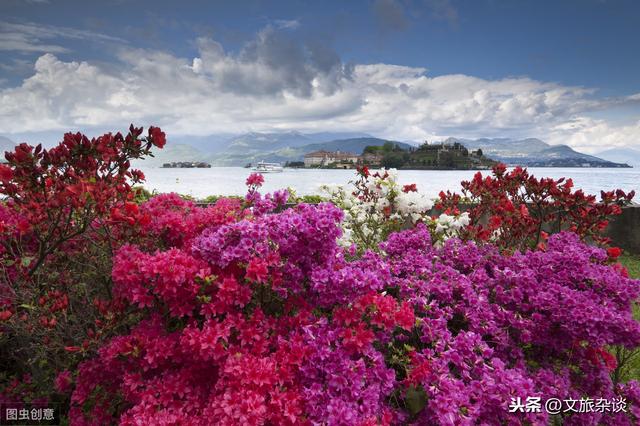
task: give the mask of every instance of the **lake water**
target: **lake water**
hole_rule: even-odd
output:
[[[245,181],[252,170],[239,167],[216,167],[205,169],[188,169],[140,167],[146,177],[145,188],[159,192],[175,192],[199,198],[203,198],[210,195],[244,195],[246,191]],[[530,172],[537,177],[550,177],[554,178],[569,177],[573,179],[575,187],[599,196],[600,190],[610,190],[619,188],[627,191],[640,189],[640,169],[574,168],[529,168]],[[355,170],[301,169],[286,169],[281,173],[265,174],[265,182],[262,192],[271,192],[275,190],[290,187],[296,190],[299,195],[317,194],[319,184],[346,184],[355,177]],[[476,171],[434,171],[399,170],[398,174],[400,183],[405,184],[416,183],[420,192],[436,197],[440,190],[460,191],[460,181],[471,179]],[[491,171],[481,171],[484,175]]]

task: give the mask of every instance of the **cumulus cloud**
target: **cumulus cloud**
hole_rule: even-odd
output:
[[[461,74],[430,77],[425,69],[387,64],[345,65],[336,53],[325,45],[301,42],[269,26],[237,53],[227,52],[221,44],[210,38],[197,40],[198,54],[194,57],[181,57],[168,52],[123,48],[118,55],[119,66],[109,68],[86,62],[64,61],[49,52],[35,62],[33,74],[16,87],[0,90],[0,129],[7,133],[76,129],[109,128],[120,129],[132,123],[161,125],[172,134],[203,135],[218,133],[239,133],[247,130],[360,131],[402,140],[437,139],[452,135],[466,137],[493,136],[537,136],[558,143],[568,143],[577,148],[592,148],[596,140],[618,145],[638,143],[639,125],[615,126],[603,120],[585,118],[592,112],[615,105],[638,102],[637,95],[605,100],[595,98],[593,90],[538,81],[524,77],[489,80]]]
[[[289,34],[267,27],[258,34],[257,38],[246,45],[237,56],[227,54],[220,43],[207,38],[198,39],[200,56],[194,59],[192,69],[215,86],[217,90],[240,94],[265,95],[273,96],[286,92],[302,97],[309,97],[315,89],[330,94],[340,88],[342,81],[350,78],[352,68],[343,64],[336,53],[324,45],[316,43],[301,43]]]
[[[596,153],[605,149],[626,147],[630,147],[640,148],[640,120],[626,125],[612,125],[605,120],[588,117],[577,117],[573,119],[557,125],[552,128],[549,134],[549,142],[556,144],[562,143],[579,148],[585,152],[590,153]]]

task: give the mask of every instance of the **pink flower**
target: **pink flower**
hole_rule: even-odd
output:
[[[247,178],[246,182],[246,186],[252,186],[261,187],[264,182],[264,178],[262,174],[258,173],[253,173]]]
[[[246,275],[249,280],[257,282],[264,282],[268,275],[268,271],[266,263],[265,263],[259,259],[254,259],[250,261],[248,266]]]
[[[58,374],[54,382],[54,386],[56,390],[60,393],[66,393],[70,390],[73,379],[72,380],[71,372],[67,370],[64,370]]]

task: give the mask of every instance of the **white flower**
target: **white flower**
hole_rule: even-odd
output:
[[[458,221],[462,226],[462,227],[466,226],[470,224],[470,217],[468,212],[464,212],[459,216]]]
[[[451,225],[451,224],[454,220],[455,219],[454,216],[448,215],[444,213],[440,215],[437,220],[439,224],[441,224],[447,226]]]

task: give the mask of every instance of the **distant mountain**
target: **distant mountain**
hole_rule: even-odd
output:
[[[367,145],[381,145],[388,141],[382,139],[374,138],[369,135],[361,133],[345,132],[340,133],[328,132],[306,134],[294,131],[279,133],[263,133],[251,132],[232,138],[226,149],[218,153],[207,155],[204,160],[214,165],[225,166],[243,166],[249,163],[256,163],[260,161],[276,162],[301,161],[306,153],[317,150],[342,151],[360,154]],[[410,145],[398,142],[403,147],[409,147]],[[340,138],[340,136],[352,136],[348,138]]]
[[[352,139],[363,138],[369,138],[373,137],[369,134],[360,132],[319,132],[317,133],[306,133],[305,135],[309,138],[318,143],[323,142],[338,140]]]
[[[365,147],[369,145],[380,146],[389,141],[384,139],[369,137],[363,137],[333,140],[323,142],[309,143],[310,135],[289,133],[289,135],[284,137],[280,134],[266,134],[260,134],[259,138],[253,140],[253,145],[249,144],[249,138],[246,134],[241,138],[237,138],[233,145],[226,150],[218,154],[207,156],[206,160],[213,165],[226,166],[240,166],[261,161],[274,162],[301,161],[306,153],[319,150],[351,152],[361,154]],[[405,143],[392,141],[404,149],[412,146]]]
[[[626,163],[635,167],[640,168],[640,150],[633,149],[629,148],[614,148],[597,153],[598,157],[599,157],[609,161],[622,163]]]
[[[473,140],[465,139],[449,138],[444,142],[448,143],[459,142],[469,149],[473,150],[482,149],[484,155],[492,159],[503,162],[509,165],[519,165],[533,167],[628,167],[627,164],[609,161],[598,157],[580,153],[565,145],[550,145],[536,138],[518,139],[496,138],[485,138]]]
[[[2,136],[0,136],[0,153],[2,153],[2,157],[4,158],[4,152],[9,150],[13,151],[16,145],[16,143],[10,139],[6,137]]]
[[[2,136],[0,136],[0,163],[5,162],[6,162],[5,157],[5,152],[8,151],[13,151],[16,145],[12,140],[6,137]]]
[[[274,133],[262,133],[252,132],[241,135],[231,139],[224,153],[245,153],[247,154],[259,152],[270,152],[289,147],[298,147],[313,143],[313,139],[299,132],[291,131],[292,132]]]
[[[372,137],[360,137],[358,138],[342,139],[321,143],[312,144],[303,146],[301,148],[303,152],[302,157],[306,153],[319,150],[334,151],[338,150],[357,154],[361,154],[366,146],[381,146],[388,142],[391,142],[406,150],[413,147],[413,146],[406,143],[393,141]]]
[[[135,160],[131,163],[133,167],[149,166],[154,167],[160,167],[163,163],[179,162],[202,161],[206,156],[206,154],[190,145],[184,144],[177,144],[167,143],[163,149],[153,149],[152,152],[155,157],[148,157],[142,160]]]
[[[186,135],[178,136],[169,136],[168,142],[168,146],[174,144],[189,145],[204,153],[217,153],[225,150],[230,144],[235,135],[229,134],[213,134],[215,135],[199,136]]]

